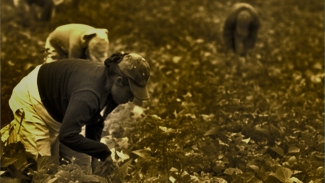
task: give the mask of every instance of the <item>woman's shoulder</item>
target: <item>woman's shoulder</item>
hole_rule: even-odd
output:
[[[90,60],[80,59],[64,59],[55,62],[47,63],[43,64],[41,67],[42,70],[49,70],[57,72],[89,72],[99,72],[105,70],[105,66],[103,63],[88,61]],[[95,70],[96,71],[91,71],[91,70]]]

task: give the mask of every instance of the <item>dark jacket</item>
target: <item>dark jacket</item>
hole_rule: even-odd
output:
[[[55,120],[62,123],[59,134],[59,139],[61,143],[76,151],[81,152],[102,160],[106,159],[111,153],[107,146],[104,144],[99,142],[104,125],[104,118],[118,105],[109,94],[109,96],[106,102],[106,109],[104,117],[99,114],[104,106],[100,106],[104,96],[109,91],[105,91],[105,86],[107,82],[107,69],[103,64],[81,60],[72,59],[74,60],[64,60],[45,64],[40,67],[37,83],[42,102],[49,113]],[[86,137],[80,135],[81,129],[86,124]]]

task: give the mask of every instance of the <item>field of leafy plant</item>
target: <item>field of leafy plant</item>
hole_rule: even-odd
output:
[[[47,35],[59,25],[70,23],[82,23],[109,29],[110,52],[123,51],[140,53],[148,60],[152,71],[150,83],[150,100],[141,108],[129,104],[121,106],[109,117],[106,124],[117,124],[122,126],[124,130],[107,125],[104,132],[102,142],[107,144],[113,152],[113,165],[100,164],[93,174],[74,163],[60,164],[58,157],[43,157],[36,161],[31,160],[20,144],[1,145],[1,182],[161,182],[190,182],[287,183],[291,182],[316,183],[324,182],[324,23],[323,16],[324,6],[322,1],[267,0],[269,1],[245,0],[258,9],[262,24],[255,49],[244,59],[224,50],[221,35],[222,25],[232,4],[239,1],[200,0],[176,1],[143,0],[135,1],[130,0],[92,1],[80,0],[78,10],[67,8],[57,12],[55,17],[49,22],[37,22],[15,11],[9,1],[1,1],[1,126],[8,124],[13,119],[8,103],[13,87],[32,69],[43,62],[43,49]]]

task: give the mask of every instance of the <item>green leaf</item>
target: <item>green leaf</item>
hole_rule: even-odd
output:
[[[49,165],[53,164],[58,165],[59,163],[59,161],[58,157],[54,156],[42,156],[38,158],[37,163],[37,170],[39,171],[45,167],[47,167]]]
[[[168,171],[173,172],[177,172],[180,171],[176,168],[173,167]]]
[[[283,167],[279,167],[276,171],[275,173],[271,173],[270,176],[272,176],[278,179],[279,181],[284,182],[288,180],[289,180],[293,173],[292,172],[290,169]]]
[[[176,181],[176,179],[172,176],[170,176],[168,180],[173,183],[177,182]]]
[[[290,153],[294,154],[295,153],[299,153],[300,151],[300,149],[294,145],[290,145],[288,149],[288,153]]]
[[[1,160],[1,167],[3,168],[9,166],[11,164],[12,164],[18,160],[18,158],[13,158],[3,157]]]
[[[56,182],[58,178],[54,177],[56,178],[53,178],[46,182],[49,183],[55,183]]]
[[[148,155],[148,151],[144,149],[139,149],[141,150],[136,150],[131,152],[139,156],[140,157],[146,159],[151,157]]]
[[[55,174],[55,177],[59,178],[57,179],[62,179],[68,181],[66,180],[70,180],[71,175],[70,175],[69,171],[60,170],[60,171]]]
[[[262,181],[254,176],[254,174],[250,175],[249,175],[245,177],[244,182],[247,183],[264,183]]]
[[[30,163],[27,161],[23,163],[19,170],[21,172],[25,171],[29,166],[33,164],[34,163]]]
[[[128,174],[128,170],[130,163],[131,165],[132,160],[132,159],[128,161],[122,165],[119,169],[119,173],[122,180],[125,179],[125,178]]]
[[[166,133],[171,133],[175,132],[175,130],[171,128],[168,128],[163,126],[159,126],[159,129]]]
[[[223,172],[228,175],[232,175],[235,174],[235,175],[239,174],[243,174],[242,170],[241,170],[237,168],[228,168]]]
[[[291,177],[290,180],[295,183],[303,183],[303,182],[299,180],[299,179],[295,177]]]
[[[284,183],[282,182],[270,174],[263,182],[264,183]]]
[[[108,181],[103,177],[96,175],[83,175],[81,179],[83,183],[89,183],[87,182],[92,183],[108,183]]]
[[[248,139],[243,139],[242,142],[245,142],[247,145],[250,140],[250,138],[246,138]]]
[[[18,170],[22,168],[23,166],[27,161],[27,156],[26,156],[27,154],[23,152],[17,154],[16,153],[15,158],[17,158],[17,162],[16,160],[13,164],[17,169]]]
[[[297,158],[295,156],[291,156],[287,161],[290,165],[292,165],[297,162]]]
[[[130,158],[128,154],[123,153],[123,149],[121,152],[117,151],[116,152],[116,153],[119,158],[119,162],[123,162],[128,159]]]
[[[243,140],[243,136],[238,136],[240,137],[234,138],[234,140],[235,144],[241,144],[241,143]]]
[[[321,166],[317,168],[315,172],[315,175],[319,177],[323,177],[324,173],[324,168],[325,167]]]
[[[261,125],[257,125],[253,128],[258,132],[260,132],[268,137],[270,136],[270,130],[267,129],[260,126]]]
[[[205,133],[204,136],[217,135],[218,133],[218,129],[219,128],[216,127],[212,128]]]
[[[94,182],[99,183],[100,182],[97,177],[96,175],[82,175],[82,181],[85,182]]]
[[[21,181],[22,180],[18,178],[4,177],[0,177],[0,182],[3,183],[20,183]]]
[[[278,155],[283,156],[284,156],[284,150],[282,148],[278,147],[271,147],[270,149],[278,154]]]
[[[184,175],[182,178],[184,182],[191,182],[191,176],[187,174],[188,175]]]
[[[108,181],[103,177],[96,175],[92,175],[95,176],[97,178],[100,183],[108,183]]]
[[[6,172],[8,173],[10,177],[15,178],[24,179],[29,180],[30,178],[26,176],[17,170],[17,168],[13,165],[9,165],[7,168]]]
[[[214,177],[210,180],[212,180],[212,182],[219,183],[227,183],[227,181],[225,179],[216,177]]]
[[[126,149],[129,147],[130,144],[129,141],[130,140],[126,137],[118,139],[117,140],[118,147]]]
[[[249,167],[255,171],[256,172],[260,171],[259,170],[259,167],[255,165],[248,165],[248,167]]]

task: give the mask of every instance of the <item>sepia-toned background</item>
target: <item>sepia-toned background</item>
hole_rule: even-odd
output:
[[[127,174],[123,174],[123,181],[138,181],[142,180],[163,182],[167,180],[172,182],[173,178],[179,182],[194,181],[224,181],[232,182],[267,181],[275,177],[279,182],[290,179],[296,178],[303,182],[322,182],[324,173],[324,15],[324,2],[316,0],[270,0],[266,1],[250,0],[243,1],[255,6],[259,14],[261,23],[255,48],[244,58],[240,58],[234,54],[225,50],[222,37],[222,27],[232,5],[240,1],[204,0],[189,0],[185,1],[171,0],[102,0],[94,1],[80,0],[77,5],[65,0],[49,21],[38,21],[31,15],[31,11],[15,8],[11,0],[3,0],[1,4],[1,126],[8,124],[12,118],[12,112],[7,104],[14,86],[37,65],[43,63],[45,41],[49,33],[58,26],[70,23],[81,23],[109,30],[110,54],[118,51],[135,52],[144,56],[151,66],[150,91],[151,98],[141,109],[137,109],[143,116],[135,119],[135,109],[125,106],[118,110],[123,112],[110,118],[121,123],[125,130],[123,136],[129,139],[127,148],[123,150],[132,160]],[[281,171],[287,172],[284,177],[277,177]]]

